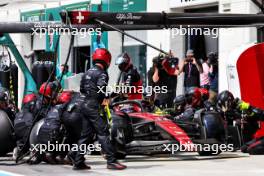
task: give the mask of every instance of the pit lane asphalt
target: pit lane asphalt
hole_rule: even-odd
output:
[[[92,176],[200,176],[251,176],[264,176],[264,156],[251,156],[237,152],[231,153],[223,153],[217,156],[205,157],[198,156],[196,153],[181,153],[171,156],[166,155],[146,156],[128,156],[126,160],[121,161],[128,166],[128,169],[121,171],[111,171],[106,169],[105,160],[100,156],[87,156],[87,164],[91,166],[93,170],[77,171],[73,171],[71,166],[65,165],[50,165],[43,163],[36,165],[30,165],[26,164],[20,165],[15,165],[10,156],[4,157],[0,157],[0,176],[10,176],[15,174],[29,176],[42,176],[46,175],[55,176],[85,176],[89,175]]]

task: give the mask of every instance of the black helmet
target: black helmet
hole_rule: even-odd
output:
[[[180,95],[176,97],[175,96],[174,103],[174,107],[176,112],[178,113],[179,112],[180,113],[184,111],[184,107],[186,106],[186,97],[184,95]]]
[[[115,62],[116,65],[118,65],[119,69],[122,71],[126,72],[128,69],[132,64],[132,63],[131,59],[127,53],[122,53],[122,54],[118,56]]]
[[[215,110],[215,105],[211,102],[207,100],[205,101],[204,102],[204,107],[207,111],[211,111]]]
[[[7,89],[2,87],[1,89],[0,87],[0,102],[3,102],[8,103],[10,99],[10,95],[8,90]]]
[[[176,97],[175,97],[174,101],[174,105],[177,105],[175,106],[179,105],[186,104],[186,99],[184,95],[180,95]]]
[[[217,104],[218,108],[219,108],[223,111],[225,112],[231,110],[233,108],[235,100],[233,94],[230,92],[226,90],[226,91],[221,92],[218,96],[217,99]]]

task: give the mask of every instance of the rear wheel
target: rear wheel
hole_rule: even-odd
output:
[[[4,156],[9,152],[10,152],[14,149],[15,145],[15,142],[13,134],[13,128],[12,123],[9,118],[7,114],[4,111],[0,110],[0,144],[1,142],[0,149],[0,156]]]

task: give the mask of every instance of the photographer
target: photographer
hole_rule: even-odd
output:
[[[209,101],[213,103],[217,100],[216,99],[218,92],[218,57],[217,53],[214,53],[212,52],[208,54],[209,73],[210,85],[209,94]]]
[[[186,54],[186,58],[181,62],[179,70],[178,75],[182,73],[183,72],[185,73],[184,78],[184,83],[185,93],[186,93],[192,90],[197,87],[200,87],[200,74],[204,72],[203,71],[201,64],[197,62],[196,58],[194,58],[194,54],[193,50],[188,50]]]
[[[209,91],[210,87],[210,82],[209,73],[210,67],[208,61],[209,63],[208,58],[207,56],[203,61],[202,59],[202,65],[203,73],[200,74],[200,87],[205,89]]]
[[[156,105],[157,105],[161,108],[169,108],[173,107],[173,101],[176,95],[177,79],[178,69],[177,64],[178,66],[178,58],[170,57],[158,56],[154,58],[153,59],[153,66],[150,70],[148,74],[149,76],[149,82],[150,86],[156,86],[160,87],[165,86],[167,87],[167,93],[156,93],[155,98]]]

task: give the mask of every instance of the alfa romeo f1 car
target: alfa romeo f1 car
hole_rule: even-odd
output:
[[[116,147],[119,158],[124,158],[128,154],[148,154],[169,153],[173,153],[176,151],[168,150],[168,146],[185,146],[187,147],[186,151],[196,151],[201,155],[206,155],[219,154],[221,151],[206,151],[201,148],[200,149],[189,147],[195,144],[205,145],[216,145],[225,144],[226,138],[224,123],[219,113],[211,111],[200,110],[196,112],[192,121],[188,122],[180,121],[174,121],[169,118],[169,115],[160,115],[148,111],[148,107],[143,105],[146,103],[143,101],[129,100],[127,101],[117,102],[112,105],[113,109],[112,117],[113,123],[111,131]]]

